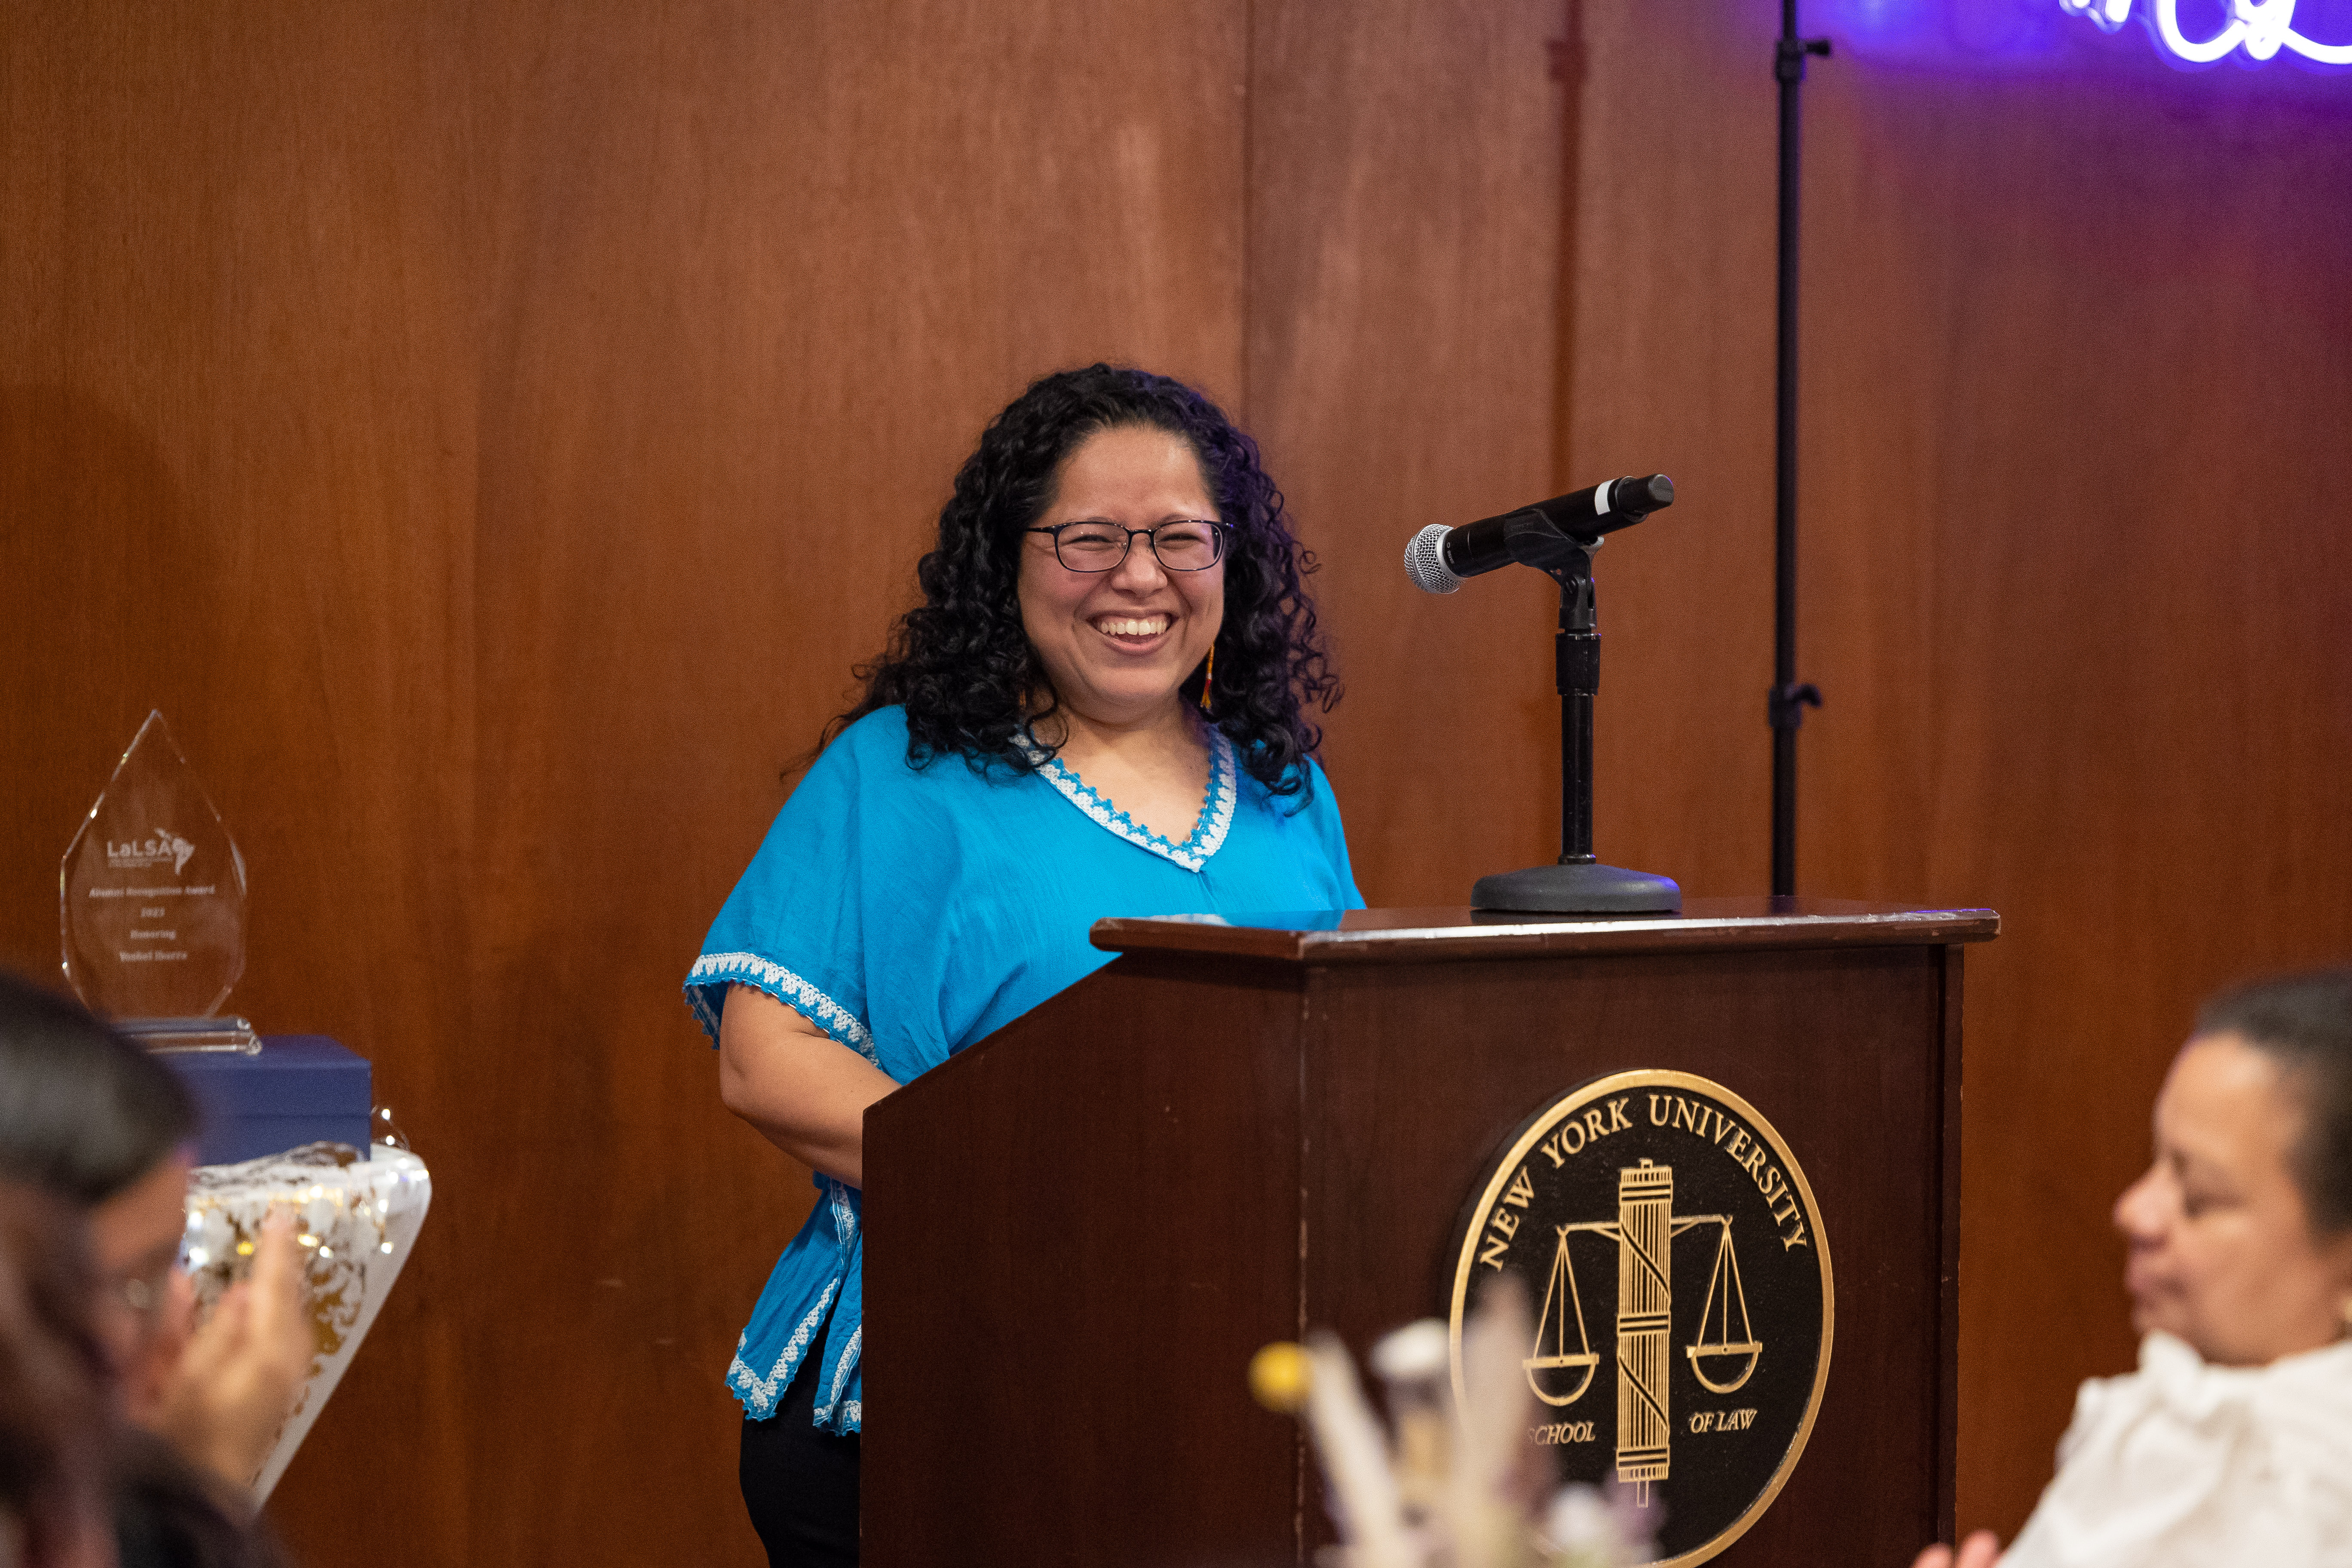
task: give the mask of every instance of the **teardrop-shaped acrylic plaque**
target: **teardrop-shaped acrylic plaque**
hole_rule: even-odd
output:
[[[205,791],[170,735],[161,711],[151,711],[65,854],[60,871],[64,968],[83,1003],[135,1036],[153,1036],[152,1044],[243,1046],[253,1035],[242,1019],[214,1019],[244,970],[247,886],[242,858]]]

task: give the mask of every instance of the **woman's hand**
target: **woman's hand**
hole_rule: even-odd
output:
[[[1912,1568],[1995,1568],[2000,1555],[2000,1541],[1991,1531],[1979,1531],[1967,1537],[1957,1549],[1940,1544],[1927,1546],[1916,1559]]]
[[[296,1215],[287,1208],[274,1206],[263,1224],[248,1276],[225,1290],[206,1322],[189,1338],[159,1392],[145,1425],[170,1442],[186,1460],[242,1489],[256,1480],[310,1369],[313,1343],[303,1297],[304,1258],[296,1240]]]
[[[722,1011],[719,1055],[721,1101],[778,1148],[814,1170],[862,1188],[863,1116],[866,1108],[898,1087],[894,1080],[768,993],[740,984],[730,988]]]

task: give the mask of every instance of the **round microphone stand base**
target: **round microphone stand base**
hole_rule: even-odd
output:
[[[1678,884],[1664,877],[1603,865],[1589,859],[1548,865],[1480,878],[1474,886],[1471,903],[1477,910],[1543,913],[1606,914],[1678,913],[1682,906]]]

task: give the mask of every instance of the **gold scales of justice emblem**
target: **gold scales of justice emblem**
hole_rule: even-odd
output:
[[[1571,1231],[1599,1235],[1618,1242],[1620,1279],[1633,1281],[1633,1296],[1645,1299],[1630,1312],[1621,1309],[1616,1323],[1621,1342],[1635,1341],[1633,1359],[1646,1363],[1655,1353],[1641,1338],[1669,1333],[1672,1262],[1659,1244],[1703,1224],[1718,1226],[1720,1237],[1699,1321],[1699,1337],[1684,1348],[1696,1380],[1712,1394],[1738,1393],[1752,1376],[1764,1345],[1754,1337],[1727,1215],[1672,1215],[1673,1170],[1646,1159],[1619,1171],[1620,1219],[1557,1225],[1558,1246],[1537,1329],[1536,1352],[1521,1363],[1535,1395],[1549,1406],[1569,1406],[1581,1398],[1593,1379],[1599,1358],[1591,1350],[1569,1242]],[[1565,1337],[1570,1321],[1576,1324],[1579,1351],[1568,1352]],[[1730,1321],[1736,1309],[1742,1338],[1732,1341]],[[1548,1333],[1556,1340],[1552,1354],[1540,1353]],[[1637,1475],[1632,1479],[1646,1499],[1647,1479]],[[1555,1393],[1554,1373],[1564,1373],[1567,1386]],[[1708,1372],[1710,1363],[1722,1363],[1721,1381]]]
[[[1601,1078],[1561,1095],[1525,1121],[1485,1169],[1460,1223],[1450,1312],[1457,1397],[1463,1320],[1481,1284],[1510,1273],[1541,1307],[1523,1370],[1538,1408],[1528,1439],[1549,1457],[1559,1480],[1628,1486],[1637,1505],[1663,1501],[1658,1561],[1679,1568],[1712,1558],[1747,1531],[1781,1491],[1809,1437],[1830,1364],[1834,1297],[1827,1239],[1803,1173],[1779,1133],[1752,1106],[1723,1086],[1686,1073],[1646,1069]],[[1613,1263],[1616,1311],[1605,1318],[1587,1307],[1584,1286],[1603,1284]],[[1593,1394],[1605,1363],[1614,1364],[1614,1401]]]

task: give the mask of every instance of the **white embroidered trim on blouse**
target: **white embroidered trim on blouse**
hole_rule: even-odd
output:
[[[739,1336],[738,1348],[728,1372],[728,1381],[751,1396],[753,1415],[762,1418],[773,1414],[777,1398],[789,1383],[799,1359],[830,1306],[839,1282],[828,1283],[815,1306],[797,1328],[766,1379],[760,1377],[740,1357],[749,1332]]]
[[[1071,769],[1022,736],[1014,742],[1038,772],[1074,805],[1106,829],[1191,871],[1199,872],[1221,846],[1231,825],[1237,802],[1236,770],[1233,743],[1221,731],[1211,730],[1212,764],[1208,795],[1192,834],[1180,845],[1138,823],[1087,784]]]
[[[813,1421],[821,1424],[831,1418],[844,1403],[842,1396],[852,1368],[857,1361],[862,1337],[862,1324],[854,1332],[837,1361],[831,1383],[831,1391],[825,1405],[813,1412]],[[862,1402],[848,1402],[847,1418],[862,1420],[858,1408]]]
[[[821,990],[788,969],[747,952],[702,954],[694,963],[686,981],[688,987],[734,979],[745,980],[791,1004],[844,1040],[878,1068],[878,1056],[866,1026]],[[694,998],[696,1011],[715,1037],[719,1019],[698,994]]]
[[[827,1283],[817,1303],[797,1327],[766,1378],[761,1377],[740,1358],[749,1332],[739,1336],[738,1349],[727,1373],[727,1382],[749,1395],[749,1408],[761,1419],[772,1414],[778,1397],[790,1382],[817,1328],[821,1325],[843,1282],[838,1277]],[[831,1210],[836,1238],[845,1257],[854,1247],[859,1231],[859,1215],[849,1201],[847,1185],[829,1176],[824,1181],[824,1201]],[[863,1326],[854,1332],[833,1381],[833,1401],[817,1415],[822,1419],[838,1402],[847,1366],[855,1361]],[[850,1402],[850,1419],[856,1420],[857,1402]]]

